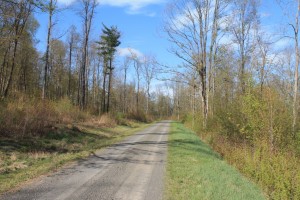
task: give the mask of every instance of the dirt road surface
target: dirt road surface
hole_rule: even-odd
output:
[[[163,180],[165,168],[167,145],[167,134],[169,130],[170,121],[164,121],[155,124],[143,130],[119,143],[112,146],[106,149],[95,153],[95,155],[57,172],[46,177],[42,177],[33,183],[20,189],[19,191],[1,196],[0,199],[19,200],[90,200],[157,200],[162,199],[163,191]]]

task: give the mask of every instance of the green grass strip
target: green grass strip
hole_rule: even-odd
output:
[[[168,157],[165,199],[176,200],[181,200],[185,199],[190,200],[196,199],[197,200],[236,200],[256,200],[265,199],[259,187],[254,184],[241,175],[237,170],[228,164],[216,153],[212,151],[208,145],[204,143],[192,132],[186,129],[182,124],[173,122],[169,136]]]

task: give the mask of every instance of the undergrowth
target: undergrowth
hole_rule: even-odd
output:
[[[11,137],[19,138],[17,137],[36,136],[46,134],[54,127],[59,124],[67,124],[71,126],[79,123],[92,126],[103,127],[114,127],[117,125],[123,125],[133,127],[138,122],[148,123],[152,121],[151,117],[142,112],[124,114],[122,113],[110,113],[99,115],[90,114],[94,112],[80,110],[79,107],[74,105],[67,97],[56,101],[47,100],[43,100],[36,98],[31,98],[20,94],[12,98],[3,102],[0,101],[0,136]]]
[[[206,134],[202,134],[202,138],[210,142],[213,148],[222,155],[227,161],[238,169],[244,174],[259,184],[267,195],[269,199],[283,200],[294,199],[300,199],[300,160],[294,152],[288,151],[290,152],[277,151],[275,150],[271,151],[266,141],[256,141],[254,146],[251,146],[246,143],[243,144],[234,142],[227,138],[219,135],[214,135],[211,133]]]
[[[29,97],[17,93],[14,97],[0,102],[0,193],[15,187],[24,182],[61,166],[67,162],[88,156],[94,151],[107,146],[120,140],[126,136],[138,130],[147,124],[141,123],[138,119],[147,119],[144,115],[135,115],[133,120],[130,116],[112,114],[94,115],[90,112],[81,110],[71,102],[67,97],[56,101],[45,100]]]
[[[210,116],[208,120],[206,129],[203,128],[201,114],[197,113],[193,121],[193,116],[187,114],[184,119],[185,125],[197,132],[201,138],[209,144],[231,164],[248,177],[260,185],[269,199],[281,200],[300,199],[300,137],[299,133],[294,133],[291,127],[292,121],[292,113],[286,102],[276,91],[271,88],[265,88],[264,93],[254,87],[253,90],[241,96],[238,96],[225,106],[221,104],[215,104],[214,115]]]

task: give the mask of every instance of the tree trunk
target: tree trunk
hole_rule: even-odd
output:
[[[244,94],[246,89],[245,86],[245,62],[244,47],[244,43],[241,47],[241,55],[242,53],[241,59],[240,80],[241,84],[242,94]]]
[[[207,95],[206,76],[206,68],[204,67],[201,71],[200,75],[201,79],[201,86],[202,97],[203,109],[202,107],[203,113],[203,126],[205,130],[207,125],[208,111]]]
[[[196,108],[195,103],[196,105],[196,86],[194,82],[193,85],[193,89],[192,104],[192,113],[193,115],[192,118],[193,116],[192,125],[193,130],[195,126],[195,120]],[[194,81],[195,83],[195,80]]]
[[[69,74],[68,81],[68,95],[70,99],[71,93],[71,77],[72,73],[71,75],[72,71],[72,57],[73,43],[73,39],[71,39],[69,50],[69,65],[68,76]]]
[[[127,110],[126,111],[127,101],[126,103],[127,97],[127,93],[126,89],[127,89],[126,85],[127,77],[127,68],[125,65],[125,68],[124,73],[125,71],[124,78],[124,88],[123,101],[123,105],[124,103],[123,108],[123,113],[125,114]]]
[[[14,48],[13,52],[12,65],[9,77],[8,82],[4,91],[4,97],[7,97],[8,95],[8,93],[12,83],[12,78],[15,66],[16,53],[18,44],[18,39],[15,39],[14,42]]]
[[[47,40],[46,52],[45,59],[44,76],[42,92],[42,99],[46,99],[45,98],[47,94],[47,83],[48,85],[47,78],[49,65],[49,61],[50,45],[51,34],[52,26],[53,7],[53,0],[50,0],[49,7],[48,25]]]
[[[110,101],[111,89],[112,75],[113,71],[112,64],[112,58],[110,58],[109,61],[110,62],[109,65],[110,65],[109,70],[109,79],[108,92],[107,107],[106,112],[109,113],[110,105]]]
[[[150,113],[149,112],[149,107],[150,93],[150,85],[148,82],[147,90],[147,94],[146,107],[146,114]]]
[[[260,82],[261,97],[263,97],[263,92],[264,82],[265,70],[266,60],[266,56],[264,53],[263,57],[262,68],[261,66],[260,74],[261,78],[260,76],[261,82],[260,80],[261,84]]]
[[[81,91],[82,85],[81,87],[82,82],[81,77],[81,66],[77,67],[79,68],[78,71],[78,81],[77,96],[77,102],[78,106],[81,106]]]
[[[83,52],[82,62],[81,71],[81,106],[80,104],[81,109],[85,109],[86,107],[86,76],[87,72],[86,68],[87,50],[87,46],[88,38],[87,33],[84,34],[86,34],[84,43]]]
[[[215,59],[214,59],[216,51],[216,41],[218,34],[218,25],[219,9],[220,3],[219,5],[219,0],[215,0],[215,6],[213,20],[212,30],[212,34],[210,46],[209,59],[209,73],[208,84],[207,97],[209,100],[209,101],[213,102],[213,93],[212,95],[214,88],[214,69]],[[213,110],[211,105],[210,110],[211,116],[213,116]]]
[[[101,86],[100,81],[101,83],[100,74],[100,64],[101,62],[99,57],[97,68],[97,107],[98,115],[101,115],[101,110],[102,112],[101,108],[102,104],[100,90],[100,84]]]
[[[298,107],[297,99],[298,93],[298,82],[299,74],[298,76],[299,60],[299,47],[298,40],[299,22],[300,3],[300,0],[298,0],[298,7],[296,17],[296,22],[294,27],[295,45],[295,60],[296,58],[294,77],[294,87],[293,106],[293,120],[292,127],[293,135],[295,138],[296,134],[296,127],[297,123]]]
[[[87,67],[88,61],[88,54],[89,38],[94,12],[94,10],[96,6],[96,0],[82,0],[84,8],[84,12],[83,16],[84,20],[84,34],[83,51],[82,56],[81,75],[81,79],[82,77],[81,84],[82,88],[81,89],[81,104],[80,106],[82,110],[86,109],[87,103],[87,97],[88,85],[87,81],[88,77],[88,65]]]
[[[93,69],[92,84],[93,100],[93,109],[96,109],[96,94],[97,96],[96,91],[97,86],[96,84],[97,80],[96,69],[97,64],[96,66],[96,61],[94,58]]]
[[[4,69],[7,68],[8,68],[8,61],[6,60],[10,59],[7,57],[9,57],[9,53],[11,48],[11,44],[10,43],[6,51],[5,52],[3,59],[2,67],[0,73],[1,77],[0,75],[0,93],[2,97],[4,97],[5,85],[6,80],[7,76],[7,70]]]
[[[107,70],[106,61],[104,61],[104,67],[103,80],[102,95],[102,104],[101,102],[102,108],[102,113],[106,112],[105,111],[106,105],[106,82]]]
[[[136,111],[138,114],[139,110],[139,99],[140,83],[140,77],[139,66],[138,66],[139,64],[137,60],[134,61],[134,62],[137,75],[137,86],[136,101]]]

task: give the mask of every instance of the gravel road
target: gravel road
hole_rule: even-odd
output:
[[[155,124],[134,135],[129,137],[123,141],[108,148],[95,153],[95,155],[88,158],[48,176],[40,178],[33,183],[22,188],[16,192],[3,195],[0,199],[19,200],[66,200],[121,200],[157,200],[162,199],[163,191],[163,180],[165,168],[167,145],[167,136],[170,125],[170,121],[164,121]]]

